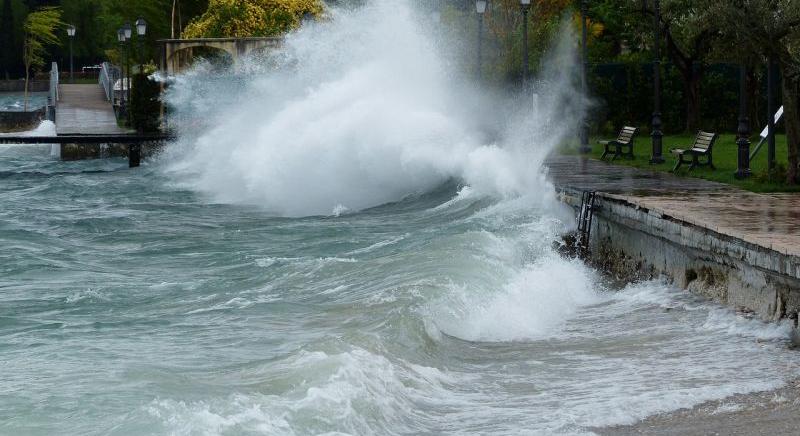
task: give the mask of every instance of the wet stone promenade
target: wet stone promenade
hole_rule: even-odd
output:
[[[778,193],[766,194],[749,192],[727,185],[695,178],[684,178],[665,173],[653,172],[577,156],[551,156],[546,162],[550,178],[557,188],[578,191],[596,191],[656,213],[667,215],[679,220],[791,256],[800,256],[800,193]]]

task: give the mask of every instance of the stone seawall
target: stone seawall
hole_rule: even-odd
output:
[[[797,330],[800,307],[800,256],[755,244],[673,215],[641,206],[620,195],[598,193],[591,234],[589,262],[620,279],[629,281],[665,277],[680,287],[727,305],[738,310],[757,314],[761,319],[773,321],[786,318],[793,320]],[[563,189],[560,194],[561,200],[575,207],[580,205],[580,191]]]

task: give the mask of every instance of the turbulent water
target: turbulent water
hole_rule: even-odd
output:
[[[133,171],[122,158],[62,163],[51,156],[50,145],[0,147],[0,434],[181,434],[579,434],[737,393],[776,387],[800,373],[797,357],[785,348],[788,326],[748,320],[657,281],[617,288],[580,262],[559,257],[551,248],[559,233],[573,226],[571,214],[556,202],[540,171],[542,157],[570,128],[559,109],[581,102],[563,91],[571,86],[557,68],[536,93],[508,106],[529,109],[523,119],[482,109],[493,97],[472,94],[440,63],[407,8],[380,1],[373,6],[342,12],[289,38],[286,59],[270,60],[274,73],[257,72],[235,85],[224,83],[201,88],[202,66],[173,84],[171,100],[191,107],[175,116],[183,139]],[[382,29],[397,36],[376,46],[365,23],[383,16]],[[363,42],[339,57],[332,52],[351,39]],[[508,130],[500,118],[523,123]]]
[[[16,112],[23,111],[25,108],[24,93],[10,93],[0,92],[0,111],[5,111]],[[47,101],[48,93],[40,93],[30,93],[28,97],[28,110],[35,110],[45,106]]]

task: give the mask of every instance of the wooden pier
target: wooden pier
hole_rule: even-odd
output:
[[[142,144],[162,143],[174,138],[168,134],[141,134],[118,125],[114,108],[103,88],[97,84],[62,84],[57,84],[58,88],[55,116],[56,136],[0,135],[0,144],[59,144],[63,153],[65,146],[71,144],[86,145],[117,144],[126,147],[130,167],[138,167],[140,163]]]
[[[59,144],[62,146],[69,144],[95,144],[99,146],[101,144],[118,144],[127,147],[127,152],[129,163],[129,168],[138,167],[141,160],[141,148],[142,144],[147,144],[162,143],[174,139],[173,135],[165,134],[99,134],[77,135],[35,136],[10,136],[0,135],[0,144]]]
[[[113,106],[107,99],[102,87],[97,84],[63,84],[59,84],[59,97],[56,112],[56,135],[119,135],[132,133],[134,131],[118,126]]]

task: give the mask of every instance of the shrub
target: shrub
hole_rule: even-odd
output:
[[[133,74],[132,85],[131,107],[130,105],[132,127],[141,133],[151,133],[159,130],[161,105],[159,100],[160,92],[160,85],[156,82],[150,79],[145,73]]]

